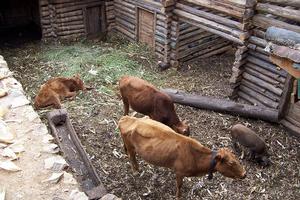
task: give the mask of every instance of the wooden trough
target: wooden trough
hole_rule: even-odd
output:
[[[80,183],[81,187],[90,199],[99,199],[107,193],[106,190],[101,182],[100,178],[95,170],[88,157],[87,154],[82,146],[78,137],[71,123],[66,110],[64,109],[60,109],[49,112],[47,115],[47,117],[52,133],[60,147],[66,160],[74,173],[77,180]]]

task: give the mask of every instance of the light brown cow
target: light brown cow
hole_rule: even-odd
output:
[[[176,195],[178,200],[180,196],[180,191],[184,177],[201,176],[209,174],[212,179],[212,173],[218,171],[224,176],[236,179],[241,178],[245,178],[246,172],[235,156],[226,148],[222,148],[217,151],[213,151],[202,145],[194,139],[178,134],[166,125],[150,119],[144,118],[138,118],[127,116],[123,116],[119,122],[119,127],[124,144],[125,149],[130,159],[134,171],[138,171],[138,164],[136,160],[136,153],[146,161],[152,164],[173,169],[176,175],[177,190]]]
[[[139,78],[130,76],[125,76],[120,79],[119,83],[119,87],[123,102],[124,106],[124,115],[128,115],[130,105],[133,110],[148,116],[152,119],[160,122],[170,127],[177,132],[185,135],[189,135],[189,126],[185,122],[181,122],[176,114],[174,104],[171,98],[166,94],[158,90],[154,86],[147,82]]]
[[[81,90],[85,90],[85,87],[83,81],[81,80],[79,75],[78,74],[70,78],[62,77],[56,77],[49,80],[44,84],[41,87],[39,91],[37,96],[36,96],[34,104],[36,109],[44,107],[51,106],[51,105],[55,108],[61,108],[61,101],[65,98],[72,98],[76,95],[76,91]]]

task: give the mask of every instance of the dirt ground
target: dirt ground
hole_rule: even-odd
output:
[[[222,114],[176,105],[177,111],[180,118],[188,120],[191,128],[191,137],[196,139],[208,147],[217,149],[223,147],[233,148],[228,129],[235,123],[243,123],[257,132],[267,143],[272,162],[271,167],[263,168],[247,159],[247,151],[237,151],[239,156],[247,171],[247,178],[243,180],[233,180],[216,173],[211,181],[207,180],[207,176],[203,177],[185,178],[183,188],[182,199],[300,199],[300,142],[288,135],[286,131],[279,125]],[[122,102],[116,94],[115,82],[112,86],[114,93],[106,93],[96,90],[92,90],[77,96],[75,101],[68,101],[64,103],[70,114],[75,129],[108,191],[124,199],[136,200],[140,199],[155,200],[174,199],[175,191],[175,176],[170,170],[150,165],[138,158],[141,171],[138,175],[133,175],[128,158],[124,153],[122,142],[117,129],[117,123],[123,112]],[[162,72],[155,71],[154,62],[146,64],[137,58],[137,62],[145,66],[146,71],[154,76],[152,84],[164,87],[170,87],[194,93],[219,97],[227,97],[229,88],[229,80],[231,67],[233,60],[233,54],[224,54],[193,63],[179,71],[172,69]],[[35,55],[42,52],[44,47],[38,41],[18,46],[10,46],[0,47],[0,54],[4,55],[11,69],[22,84],[32,99],[42,81],[38,77],[45,77],[44,73],[56,73]],[[43,110],[38,113],[43,117],[48,110]],[[89,81],[89,85],[98,86]],[[44,70],[36,70],[39,68]]]

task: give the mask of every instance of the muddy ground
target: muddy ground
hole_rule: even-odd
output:
[[[300,142],[289,136],[285,130],[279,125],[196,109],[177,105],[178,115],[183,119],[187,119],[191,128],[191,136],[210,148],[219,148],[224,147],[233,148],[228,130],[234,123],[243,123],[257,132],[267,143],[273,164],[267,168],[263,168],[248,160],[246,151],[237,151],[242,163],[247,168],[247,178],[241,181],[228,179],[216,173],[211,181],[207,180],[207,176],[198,178],[185,178],[183,188],[182,199],[300,199]],[[111,85],[115,93],[106,93],[96,90],[91,90],[84,94],[82,93],[76,97],[75,101],[67,101],[63,103],[70,113],[73,124],[79,136],[102,180],[108,191],[124,199],[135,200],[139,199],[156,200],[174,199],[175,191],[175,176],[170,170],[149,165],[138,157],[141,171],[139,175],[133,175],[130,166],[128,158],[124,153],[122,142],[116,127],[117,123],[123,112],[121,100],[117,96],[115,86]],[[175,88],[194,93],[219,97],[227,97],[229,90],[229,80],[233,54],[225,54],[196,62],[181,70],[170,69],[164,72],[158,72],[155,68],[155,61],[144,62],[137,57],[137,62],[141,63],[149,73],[153,73],[153,84],[162,86]],[[45,80],[40,80],[44,73],[55,75],[55,72],[35,55],[42,53],[46,45],[42,45],[38,42],[30,42],[22,45],[0,47],[0,54],[4,55],[10,67],[15,73],[16,78],[21,81],[29,97],[33,98],[39,86]],[[43,110],[38,112],[43,118],[48,110]],[[88,84],[98,87],[94,83],[89,82]]]

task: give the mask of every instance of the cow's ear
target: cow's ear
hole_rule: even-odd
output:
[[[216,161],[219,162],[223,163],[224,161],[224,156],[222,154],[218,153],[215,158]]]
[[[225,154],[223,153],[225,152],[220,151],[222,152],[218,152],[218,155],[217,153],[215,160],[216,158],[216,161],[223,163],[227,160],[228,160],[228,156]]]

